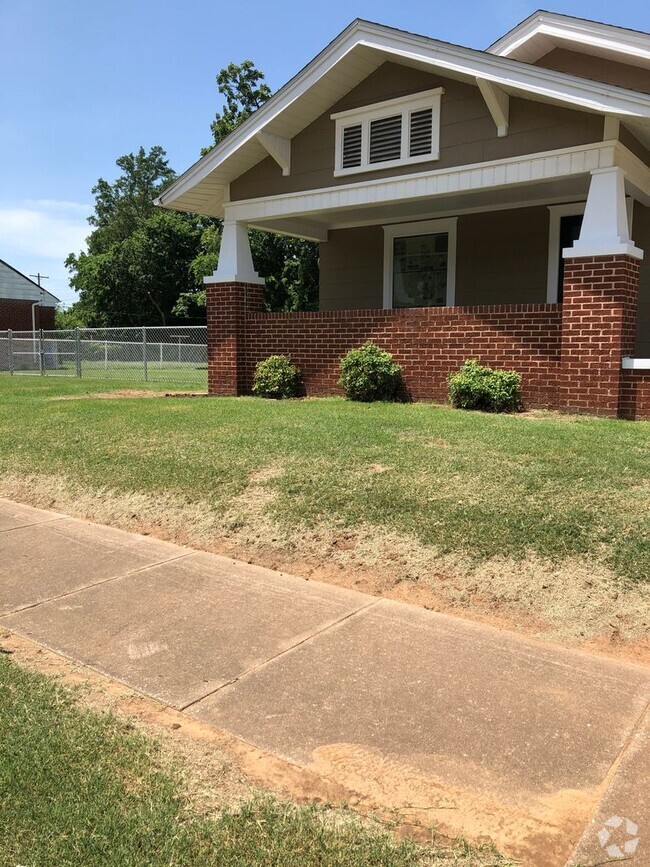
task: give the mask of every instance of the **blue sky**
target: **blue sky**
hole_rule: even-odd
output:
[[[63,264],[67,252],[81,249],[89,228],[84,218],[92,211],[91,189],[99,176],[115,179],[115,158],[138,147],[159,144],[167,150],[173,168],[181,172],[195,160],[201,147],[210,142],[209,125],[221,103],[215,82],[216,73],[231,60],[253,59],[275,91],[357,16],[472,47],[483,48],[536,9],[538,5],[517,0],[490,0],[449,3],[415,0],[328,0],[324,3],[288,0],[260,3],[243,0],[188,0],[174,3],[163,0],[0,0],[0,31],[3,36],[0,63],[0,257],[27,273],[43,272],[52,278],[43,285],[67,302],[74,300]],[[650,6],[646,0],[620,0],[615,4],[601,0],[579,0],[549,7],[555,11],[650,31]]]

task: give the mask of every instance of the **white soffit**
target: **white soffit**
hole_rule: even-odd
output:
[[[487,52],[532,64],[556,47],[593,55],[628,64],[650,69],[650,34],[638,31],[550,12],[541,11],[533,14],[487,48]]]
[[[508,93],[536,100],[619,117],[627,122],[637,120],[635,132],[650,144],[650,96],[626,89],[531,65],[482,51],[462,47],[357,19],[244,123],[183,174],[156,200],[156,204],[169,208],[217,216],[222,216],[225,191],[228,184],[269,155],[255,135],[262,130],[290,139],[334,105],[383,63],[389,60],[473,83],[479,77],[495,83]]]

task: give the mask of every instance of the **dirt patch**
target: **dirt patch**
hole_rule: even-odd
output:
[[[136,389],[130,390],[118,390],[110,392],[91,393],[83,394],[73,394],[49,397],[47,401],[64,401],[73,400],[96,399],[104,400],[109,399],[150,398],[193,397],[208,397],[208,394],[203,392],[167,392]]]
[[[523,561],[499,556],[476,567],[467,557],[446,555],[412,537],[364,524],[349,530],[324,525],[310,528],[281,526],[270,512],[275,496],[273,482],[282,472],[282,467],[273,466],[252,474],[244,492],[232,500],[227,512],[219,514],[206,502],[193,503],[172,494],[120,493],[108,490],[89,490],[60,476],[6,476],[0,480],[0,495],[39,507],[52,509],[254,563],[425,607],[478,620],[568,645],[579,646],[636,661],[650,661],[650,610],[647,585],[623,585],[611,570],[581,557],[570,557],[558,563],[530,553]]]
[[[99,391],[88,394],[64,394],[53,397],[48,397],[47,400],[53,401],[64,400],[110,400],[134,397],[140,398],[145,397],[209,397],[208,392],[196,391],[147,391],[137,388],[121,391]]]
[[[436,845],[430,864],[488,865],[497,863],[488,849],[483,856],[482,849],[468,856],[464,843],[431,828],[436,819],[427,808],[412,803],[412,792],[406,799],[384,798],[379,787],[374,791],[357,790],[335,781],[328,775],[339,769],[341,756],[315,757],[314,768],[300,767],[259,749],[214,726],[196,720],[109,677],[71,660],[9,630],[0,628],[0,652],[7,653],[19,666],[55,678],[62,686],[74,689],[75,700],[80,707],[113,715],[128,726],[156,740],[159,748],[156,758],[161,768],[180,770],[187,809],[196,814],[214,817],[226,809],[236,808],[257,794],[266,793],[288,798],[299,804],[315,804],[332,809],[323,814],[323,819],[334,822],[349,821],[349,814],[343,814],[331,805],[344,804],[354,810],[362,823],[370,830],[381,827],[400,837],[410,837],[429,844],[435,839]],[[349,777],[351,784],[357,779],[357,765],[351,763]],[[487,842],[485,834],[478,828],[476,841]]]

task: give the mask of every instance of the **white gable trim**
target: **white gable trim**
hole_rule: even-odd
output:
[[[490,46],[486,51],[502,57],[516,56],[520,49],[536,37],[545,36],[553,39],[577,43],[576,47],[581,46],[627,56],[628,62],[641,61],[650,61],[650,34],[640,32],[602,23],[545,11],[534,13]],[[534,51],[538,58],[545,52]],[[531,60],[532,56],[525,59]]]
[[[325,75],[346,55],[360,45],[380,51],[384,56],[418,61],[432,68],[486,80],[515,91],[594,112],[647,120],[650,128],[650,96],[633,91],[526,64],[485,52],[457,46],[364,21],[357,20],[347,28],[321,53],[238,128],[183,174],[155,201],[157,205],[174,208],[174,202],[198,184],[236,152],[242,148]],[[278,124],[273,126],[275,134],[282,134]]]

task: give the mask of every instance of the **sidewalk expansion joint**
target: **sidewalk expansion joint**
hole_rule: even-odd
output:
[[[55,523],[64,520],[68,520],[67,516],[63,515],[31,522],[12,527],[0,528],[0,533],[8,533],[12,531],[25,529],[40,526],[44,524]]]
[[[39,607],[39,606],[58,601],[78,594],[85,591],[138,574],[142,572],[168,564],[188,557],[194,554],[195,550],[190,550],[176,556],[142,566],[132,570],[91,583],[85,584],[64,593],[21,606],[6,612],[0,613],[0,621],[6,617]]]
[[[224,689],[257,672],[309,642],[319,637],[350,619],[378,604],[380,599],[373,600],[361,606],[331,622],[269,658],[258,664],[253,666],[230,680],[221,684],[214,689],[178,708],[182,712],[194,707]]]

